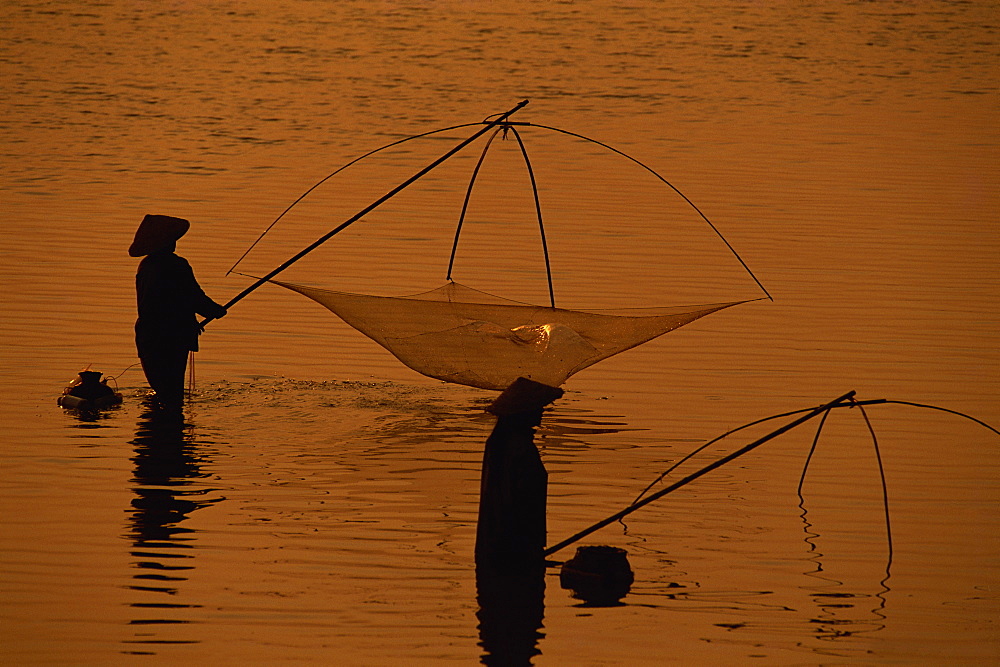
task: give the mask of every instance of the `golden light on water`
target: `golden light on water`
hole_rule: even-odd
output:
[[[111,662],[142,652],[169,663],[213,660],[369,664],[475,662],[482,654],[472,559],[482,444],[494,422],[481,410],[494,394],[427,381],[306,299],[265,286],[208,328],[195,364],[199,394],[166,468],[151,458],[138,369],[120,375],[125,405],[93,422],[79,421],[54,406],[59,390],[85,365],[116,376],[133,362],[134,262],[124,252],[145,213],[178,214],[195,223],[179,247],[212,297],[224,302],[248,283],[225,272],[270,221],[307,188],[350,159],[405,136],[482,119],[530,98],[518,119],[575,131],[622,149],[665,176],[711,218],[776,298],[709,317],[574,376],[543,422],[538,440],[549,475],[549,535],[557,540],[620,507],[682,454],[734,426],[777,412],[818,404],[846,391],[948,406],[1000,424],[998,166],[996,12],[991,3],[732,4],[451,2],[135,3],[7,2],[0,10],[3,67],[0,271],[3,454],[0,657],[16,663]],[[637,581],[622,608],[583,609],[548,575],[536,664],[803,662],[994,662],[997,469],[990,432],[946,415],[887,405],[870,411],[885,459],[895,542],[891,576],[885,582],[885,542],[870,437],[855,412],[831,416],[805,488],[805,526],[795,490],[812,433],[796,432],[633,516],[626,532],[609,526],[597,541],[627,548]],[[550,236],[556,299],[570,307],[664,305],[747,299],[759,291],[706,225],[627,160],[525,127]],[[441,285],[465,188],[478,153],[470,151],[294,267],[288,278],[338,290],[402,295]],[[545,303],[547,295],[531,201],[517,147],[509,140],[491,153],[458,256],[458,279],[509,298]],[[305,200],[247,262],[266,271],[411,174],[475,128],[381,155]]]

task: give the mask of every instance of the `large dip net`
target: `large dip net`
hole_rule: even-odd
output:
[[[427,376],[454,383],[501,391],[520,377],[558,387],[573,374],[597,362],[655,338],[702,317],[741,302],[671,308],[642,309],[632,314],[576,311],[518,303],[452,282],[429,292],[403,297],[384,297],[347,293],[275,281],[320,303],[351,326],[378,343],[408,367]]]
[[[401,139],[365,155],[335,171],[308,190],[274,221],[253,245],[251,251],[291,209],[330,178],[370,155],[412,140],[466,127],[481,126],[474,134],[296,254],[229,301],[228,307],[266,281],[294,291],[321,304],[349,325],[382,346],[408,367],[431,378],[491,390],[503,390],[520,377],[557,387],[574,374],[602,360],[656,338],[714,312],[755,299],[688,306],[625,308],[557,308],[538,184],[520,130],[530,127],[572,136],[631,161],[658,179],[709,225],[763,291],[767,292],[728,242],[696,206],[661,176],[635,159],[603,143],[548,126],[511,122],[508,117],[526,103],[522,103],[508,112],[475,124],[458,126]],[[406,296],[383,296],[325,289],[286,280],[278,280],[274,277],[335,235],[365,217],[485,134],[484,147],[471,173],[455,232],[444,286]],[[497,136],[507,139],[510,134],[516,141],[528,179],[543,257],[549,304],[537,305],[496,295],[458,283],[452,277],[460,238],[479,173]],[[505,208],[509,200],[504,196],[493,208]],[[494,242],[499,249],[505,241],[502,231]]]

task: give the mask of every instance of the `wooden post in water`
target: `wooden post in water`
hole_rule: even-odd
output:
[[[497,417],[497,422],[485,445],[481,482],[481,489],[476,546],[476,563],[479,568],[487,567],[499,571],[514,571],[543,567],[546,532],[547,473],[534,443],[534,429],[540,424],[543,408],[563,395],[563,390],[519,377],[486,409]]]

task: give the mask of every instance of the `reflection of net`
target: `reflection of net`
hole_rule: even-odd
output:
[[[498,297],[452,282],[426,293],[403,297],[381,297],[331,291],[278,281],[272,281],[320,303],[356,329],[381,345],[407,366],[424,375],[454,383],[502,391],[520,376],[553,386],[560,385],[573,374],[597,362],[655,338],[706,315],[743,302],[669,308],[629,309],[628,314],[586,312],[528,305]]]

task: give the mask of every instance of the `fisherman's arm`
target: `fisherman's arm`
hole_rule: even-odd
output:
[[[179,282],[184,285],[184,290],[191,306],[196,313],[204,317],[218,319],[228,314],[226,308],[214,301],[206,294],[197,281],[192,268],[186,260],[182,260],[184,265],[181,269],[183,275]]]

